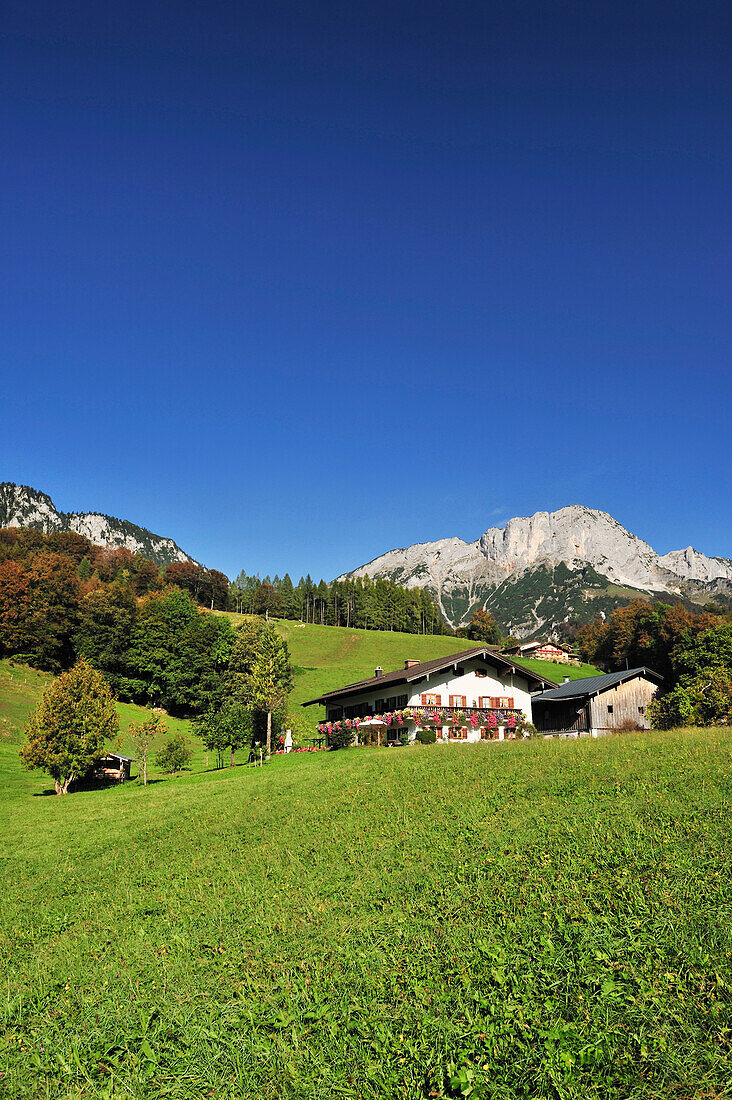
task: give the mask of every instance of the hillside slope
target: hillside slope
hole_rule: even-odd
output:
[[[98,513],[66,513],[58,511],[48,495],[27,486],[20,486],[4,481],[0,486],[0,527],[21,527],[35,529],[47,534],[56,531],[74,531],[84,536],[96,545],[127,548],[133,553],[140,553],[162,567],[173,562],[194,561],[172,539],[159,535],[130,522]]]

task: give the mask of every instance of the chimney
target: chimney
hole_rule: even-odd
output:
[[[412,667],[421,663],[420,661],[412,659],[406,659],[404,663],[404,669],[408,669]]]
[[[379,666],[375,669],[374,676],[377,678],[383,676],[384,672],[383,667]]]

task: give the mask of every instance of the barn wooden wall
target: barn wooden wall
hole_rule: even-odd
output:
[[[657,684],[638,677],[633,680],[612,688],[591,700],[591,725],[593,729],[617,730],[626,722],[631,721],[641,728],[650,728],[647,716],[647,708],[657,689]],[[614,713],[608,714],[608,705],[612,705]],[[644,710],[643,715],[638,711],[641,706]]]

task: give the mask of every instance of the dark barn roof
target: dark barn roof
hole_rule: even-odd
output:
[[[532,703],[577,699],[601,693],[608,689],[642,675],[659,683],[664,679],[659,674],[643,666],[638,668],[596,676],[588,677],[569,681],[533,697]]]
[[[359,681],[324,694],[301,705],[305,706],[320,704],[383,687],[399,685],[418,681],[433,672],[441,671],[468,659],[480,658],[501,671],[511,671],[538,685],[552,683],[543,677],[515,663],[499,654],[494,647],[474,647],[474,648],[444,657],[424,662],[411,664],[407,667]]]

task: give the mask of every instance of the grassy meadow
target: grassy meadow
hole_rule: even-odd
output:
[[[20,724],[42,684],[40,673],[0,666],[0,809],[2,998],[0,1038],[0,1095],[16,1098],[309,1098],[426,1097],[665,1098],[707,1100],[730,1095],[732,1078],[732,895],[730,831],[732,740],[729,729],[632,734],[595,741],[533,741],[380,749],[279,757],[265,768],[206,770],[199,755],[190,774],[59,798],[41,797],[48,780],[19,768]]]

